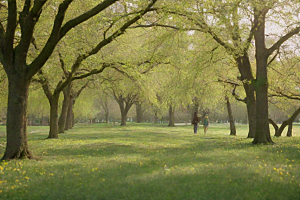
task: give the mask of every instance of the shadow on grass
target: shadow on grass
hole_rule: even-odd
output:
[[[49,176],[40,179],[36,182],[29,182],[26,187],[18,188],[24,199],[46,199],[50,200],[55,199],[96,199],[125,199],[136,200],[145,199],[150,200],[165,199],[180,200],[178,199],[212,200],[216,199],[233,200],[248,199],[259,200],[263,199],[267,200],[280,199],[299,199],[299,187],[292,183],[284,184],[262,176],[258,173],[245,167],[223,168],[213,166],[205,167],[201,166],[193,168],[177,165],[179,166],[166,171],[159,165],[163,162],[161,157],[157,162],[147,161],[142,165],[138,162],[123,162],[107,161],[104,168],[98,161],[93,161],[94,167],[100,170],[94,171],[85,168],[86,163],[80,162],[70,165],[65,164],[57,166],[44,166],[44,170],[55,174],[55,176]],[[7,194],[6,199],[18,199],[13,192]],[[206,158],[201,161],[208,164],[210,159]],[[40,185],[44,186],[44,190],[38,190]],[[52,172],[59,168],[59,173]],[[190,165],[198,162],[193,161]]]

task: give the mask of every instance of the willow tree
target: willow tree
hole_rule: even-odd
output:
[[[210,35],[213,40],[225,49],[227,53],[233,57],[240,72],[247,98],[247,107],[249,123],[249,137],[254,137],[253,143],[272,143],[268,122],[268,80],[267,69],[268,63],[274,60],[281,45],[299,32],[298,10],[300,3],[288,0],[282,1],[277,0],[269,1],[264,0],[262,1],[212,1],[194,0],[189,2],[183,1],[179,1],[173,2],[176,6],[164,7],[164,11],[176,17],[168,18],[168,23],[156,22],[144,26],[160,26],[169,27],[186,30],[195,30]],[[265,31],[267,22],[279,30],[269,38]],[[250,57],[253,44],[254,45],[256,74],[253,73]],[[179,17],[181,20],[176,21]]]
[[[39,43],[34,39],[35,28],[39,26],[38,20],[46,11],[46,3],[51,2],[46,0],[25,0],[18,6],[16,0],[9,0],[7,3],[7,20],[0,23],[0,43],[1,47],[0,56],[0,61],[4,68],[8,77],[9,87],[7,115],[7,140],[6,149],[2,160],[15,159],[25,157],[32,158],[27,142],[27,136],[26,132],[27,128],[27,103],[29,87],[32,77],[44,66],[59,42],[63,38],[75,27],[88,20],[114,4],[118,0],[105,0],[95,4],[77,16],[73,17],[70,15],[66,18],[67,12],[73,0],[64,0],[58,6],[54,6],[55,16],[53,20],[49,18],[49,24],[53,24],[52,29],[39,53],[33,58],[29,58],[28,53],[32,44]],[[113,40],[116,35],[111,35],[104,39],[102,43],[98,44],[99,48]],[[139,18],[152,7],[157,0],[153,0],[149,4],[146,9],[140,12]],[[79,60],[80,62],[88,55],[83,53]],[[121,30],[118,34],[123,34],[125,30]],[[16,41],[16,36],[21,37]],[[20,10],[17,8],[23,8]]]

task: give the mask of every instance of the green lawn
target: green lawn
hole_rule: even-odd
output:
[[[79,125],[63,134],[59,135],[59,139],[45,139],[48,134],[48,127],[28,127],[29,146],[34,155],[39,158],[35,160],[13,160],[0,163],[0,200],[24,199],[33,200],[42,200],[46,199],[57,200],[115,200],[119,199],[138,200],[162,200],[166,199],[175,200],[179,199],[184,200],[213,200],[217,199],[234,200],[278,200],[300,200],[300,126],[294,125],[294,136],[290,138],[285,137],[273,138],[275,145],[251,145],[252,139],[246,139],[247,131],[247,125],[237,125],[237,137],[229,136],[229,124],[211,124],[207,135],[200,129],[198,134],[194,136],[191,124],[187,126],[168,127],[164,125],[134,124],[129,124],[125,127],[102,124]],[[0,127],[0,157],[4,154],[5,146],[4,127]]]

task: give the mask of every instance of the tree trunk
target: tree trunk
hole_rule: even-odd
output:
[[[194,100],[193,110],[190,116],[191,116],[191,122],[193,119],[195,111],[197,114],[199,109],[199,104],[197,102],[197,98],[196,97],[194,98],[195,102]]]
[[[75,120],[74,111],[72,111],[72,127],[76,126],[75,125]]]
[[[65,127],[68,111],[70,99],[71,85],[71,83],[63,90],[64,98],[62,106],[62,108],[58,123],[59,133],[64,133]]]
[[[230,135],[236,136],[236,129],[233,116],[230,102],[228,97],[226,96],[225,98],[226,100],[228,113],[230,125]]]
[[[155,113],[154,111],[155,116],[154,114],[154,123],[157,124],[159,120],[159,118],[156,111]]]
[[[106,112],[105,115],[105,122],[108,123],[109,123],[109,112]]]
[[[125,126],[127,121],[127,115],[129,110],[131,106],[129,107],[122,97],[120,97],[118,102],[119,108],[120,106],[121,116],[121,126]]]
[[[73,125],[73,103],[74,101],[72,97],[70,97],[69,100],[69,102],[67,116],[65,126],[64,130],[65,128],[65,130],[72,129]]]
[[[271,123],[274,128],[275,132],[276,135],[276,131],[277,132],[279,127],[278,126],[273,120],[269,118],[269,120],[268,118],[270,125]]]
[[[17,74],[9,74],[8,77],[9,84],[7,114],[6,130],[7,134],[7,142],[5,152],[1,160],[6,160],[24,158],[31,158],[33,157],[28,147],[27,136],[27,113],[28,93],[30,82],[24,76]]]
[[[174,109],[171,104],[169,107],[169,122],[168,126],[170,127],[174,127],[175,126],[174,117],[175,111],[174,113]]]
[[[143,116],[142,103],[138,102],[136,102],[136,109],[137,119],[137,123],[141,123],[143,119]]]
[[[292,137],[292,131],[293,123],[290,123],[288,127],[287,136],[288,137]]]
[[[57,95],[53,95],[50,101],[50,129],[48,138],[58,138],[58,108],[59,94],[55,94]]]
[[[125,126],[127,121],[127,114],[123,109],[123,112],[121,112],[121,126]]]
[[[284,121],[277,131],[275,132],[275,136],[278,137],[279,137],[283,134],[282,133],[286,126],[292,124],[296,118],[300,113],[300,106],[292,115],[289,119]]]
[[[255,14],[254,20],[257,25],[257,28],[254,35],[255,40],[256,56],[255,54],[256,60],[256,78],[255,82],[256,100],[256,126],[255,137],[252,144],[268,144],[273,143],[270,134],[268,115],[268,89],[267,66],[267,62],[268,58],[267,51],[265,45],[265,17],[266,13],[263,8],[261,11],[256,11]]]
[[[249,127],[248,138],[254,138],[255,134],[256,124],[256,106],[255,91],[253,85],[250,84],[254,79],[248,54],[246,53],[242,56],[240,56],[236,58],[236,60],[240,74],[241,74],[241,80],[243,81],[243,85],[246,95],[246,102],[248,119],[249,123]]]

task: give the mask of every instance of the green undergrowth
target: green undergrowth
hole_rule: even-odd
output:
[[[48,127],[28,127],[29,148],[37,159],[4,161],[0,163],[0,200],[15,200],[19,199],[38,200],[42,199],[57,200],[117,200],[121,199],[136,200],[162,200],[166,199],[175,200],[213,200],[217,199],[232,200],[277,200],[300,199],[300,126],[294,125],[294,136],[290,138],[283,136],[278,138],[272,137],[275,145],[251,145],[252,139],[247,139],[247,125],[237,125],[237,136],[229,136],[229,124],[212,124],[205,136],[201,127],[197,135],[193,134],[192,125],[171,127],[165,125],[139,124],[132,123],[124,127],[107,124],[78,125],[64,134],[60,134],[58,139],[45,139],[48,134]],[[4,155],[6,139],[4,133],[0,137],[0,155]],[[5,127],[0,127],[0,131],[5,133]]]

